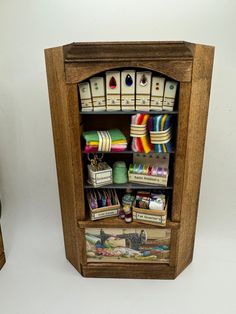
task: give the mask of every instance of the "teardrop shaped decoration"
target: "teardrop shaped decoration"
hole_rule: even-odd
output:
[[[146,86],[148,82],[147,78],[145,74],[144,73],[141,77],[140,81],[140,85],[142,86]]]
[[[115,78],[113,77],[115,76],[112,76],[109,82],[109,86],[111,89],[115,89],[117,87],[117,83]]]
[[[133,81],[133,80],[130,74],[127,74],[126,79],[125,77],[125,81],[126,85],[130,87],[131,85],[132,87]]]

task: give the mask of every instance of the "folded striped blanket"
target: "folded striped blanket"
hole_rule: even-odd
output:
[[[103,131],[87,131],[83,132],[83,137],[86,141],[85,152],[90,153],[88,152],[105,151],[117,151],[117,152],[125,150],[127,147],[127,141],[125,135],[118,129],[111,129],[113,130]]]

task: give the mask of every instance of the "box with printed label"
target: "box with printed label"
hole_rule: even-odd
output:
[[[112,174],[112,168],[108,165],[107,164],[107,169],[103,170],[94,171],[91,165],[88,165],[88,182],[95,187],[98,187],[113,183]]]
[[[134,206],[133,207],[133,221],[141,222],[143,223],[155,225],[160,226],[166,226],[168,202],[166,202],[164,210],[154,210],[138,208]]]

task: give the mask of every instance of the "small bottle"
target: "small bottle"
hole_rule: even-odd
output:
[[[132,194],[132,190],[133,189],[127,188],[125,193],[122,199],[122,210],[121,215],[122,213],[122,218],[125,219],[126,222],[131,222],[132,220],[132,207],[134,200],[134,196]]]
[[[131,195],[132,191],[132,189],[127,188],[123,197],[122,198],[122,202],[121,206],[122,205],[119,211],[119,218],[124,219],[125,219],[125,213],[123,207],[125,205],[125,201],[127,197],[127,195]]]
[[[125,215],[125,221],[128,223],[132,222],[132,211],[131,206],[133,205],[127,204],[126,203],[123,207],[123,208]]]
[[[119,210],[119,214],[118,212],[119,218],[124,219],[125,219],[125,213],[123,208],[123,204]]]

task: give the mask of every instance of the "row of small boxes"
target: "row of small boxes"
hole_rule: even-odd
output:
[[[117,111],[121,110],[123,111],[128,110],[149,111],[151,110],[160,111],[164,110],[169,111],[173,111],[175,100],[178,83],[175,81],[166,80],[164,77],[153,75],[151,71],[143,71],[137,72],[134,70],[126,70],[122,71],[108,71],[105,73],[105,77],[94,77],[90,78],[89,82],[78,83],[82,111]]]

